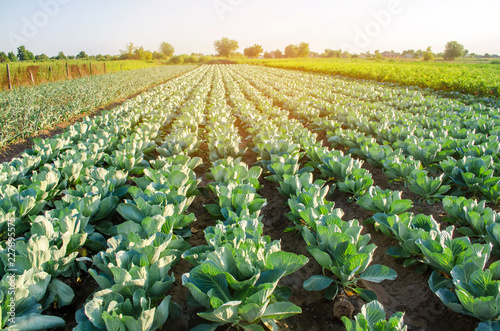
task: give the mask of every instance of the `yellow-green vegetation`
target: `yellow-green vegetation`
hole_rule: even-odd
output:
[[[43,130],[52,128],[55,124],[70,119],[75,116],[83,113],[87,113],[100,107],[104,107],[150,87],[163,83],[172,78],[197,67],[197,65],[173,65],[171,66],[159,66],[100,75],[91,76],[28,87],[17,88],[11,91],[0,91],[0,149],[17,140],[29,137]]]
[[[378,61],[358,59],[268,59],[238,60],[239,63],[257,64],[271,67],[300,70],[319,73],[345,76],[358,79],[375,80],[381,82],[388,82],[406,86],[416,86],[438,90],[453,91],[478,95],[499,97],[500,89],[500,66],[490,63],[461,63],[439,62],[405,61]]]
[[[157,66],[159,62],[148,62],[140,60],[95,61],[87,60],[52,60],[43,62],[28,61],[9,63],[11,76],[12,86],[17,86],[34,85],[47,82],[56,81],[64,79],[82,77],[91,75],[138,69]],[[8,87],[7,73],[5,64],[0,65],[0,87],[4,89]],[[92,65],[92,73],[89,66]],[[68,64],[68,73],[67,71],[66,64]]]

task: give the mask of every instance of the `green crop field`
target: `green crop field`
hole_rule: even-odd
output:
[[[135,60],[100,61],[80,60],[50,60],[52,61],[40,62],[29,61],[10,63],[11,83],[13,87],[27,86],[50,82],[99,74],[109,73],[153,67],[157,66],[157,63]],[[0,89],[8,89],[9,83],[7,76],[7,65],[3,63],[0,67]],[[92,73],[90,68],[92,65]]]
[[[0,135],[4,146],[20,136],[29,136],[73,115],[95,109],[154,85],[158,85],[109,109],[69,126],[64,132],[47,139],[34,139],[31,147],[0,165],[0,328],[8,330],[241,330],[498,330],[500,321],[500,139],[500,118],[497,100],[455,92],[452,99],[427,88],[471,92],[481,85],[481,95],[498,86],[498,69],[490,65],[463,64],[391,63],[331,60],[258,61],[254,64],[155,67],[48,84],[0,93]]]
[[[418,86],[424,88],[429,88],[446,92],[453,91],[475,95],[499,98],[500,94],[500,65],[490,63],[463,63],[408,61],[380,61],[356,59],[274,59],[270,60],[260,59],[254,60],[241,60],[240,63],[258,64],[278,68],[293,69],[319,73],[338,75],[359,79],[376,80],[374,81],[393,83],[405,86]]]
[[[0,148],[4,147],[14,141],[32,136],[42,130],[49,129],[59,122],[67,120],[76,115],[82,114],[107,105],[154,85],[162,83],[178,74],[196,67],[195,65],[185,65],[181,66],[164,66],[92,76],[31,87],[18,88],[12,91],[0,91],[0,125],[2,129],[0,133]]]

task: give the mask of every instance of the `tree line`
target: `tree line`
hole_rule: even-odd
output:
[[[446,43],[444,52],[440,53],[434,53],[430,46],[425,50],[420,49],[416,50],[411,49],[405,50],[401,53],[397,53],[392,50],[381,52],[377,49],[373,54],[369,51],[361,54],[352,54],[346,51],[329,49],[325,49],[321,54],[309,50],[309,43],[303,42],[296,45],[291,44],[285,47],[284,52],[279,49],[272,51],[265,51],[261,45],[255,44],[244,49],[243,55],[249,58],[257,58],[262,56],[267,59],[273,58],[277,59],[286,58],[316,57],[331,58],[371,58],[379,60],[389,57],[395,57],[409,59],[422,59],[425,61],[431,61],[436,58],[440,58],[450,61],[462,57],[477,58],[488,57],[500,57],[497,55],[491,55],[487,53],[483,56],[471,53],[461,44],[456,41],[451,41]],[[238,42],[225,37],[214,42],[214,46],[218,56],[229,58],[230,56],[239,55],[235,52],[239,47]]]
[[[291,44],[285,47],[284,51],[277,49],[273,51],[265,51],[261,45],[255,44],[244,49],[243,54],[235,52],[240,48],[237,41],[225,37],[213,43],[218,56],[228,58],[236,55],[245,56],[249,58],[257,58],[262,56],[267,59],[318,57],[329,58],[364,58],[380,60],[387,57],[392,58],[418,59],[422,58],[425,61],[433,61],[436,57],[448,60],[453,60],[460,57],[480,58],[500,57],[496,55],[491,55],[487,53],[483,56],[471,53],[461,44],[456,41],[447,42],[444,53],[434,53],[430,46],[425,50],[405,50],[401,53],[397,53],[392,50],[383,52],[376,50],[373,54],[369,51],[361,54],[352,54],[346,51],[329,49],[325,49],[321,54],[310,50],[309,43],[303,42],[295,45]],[[131,42],[126,44],[125,50],[120,50],[120,55],[104,55],[88,56],[84,50],[75,55],[66,55],[61,50],[57,56],[49,57],[45,54],[35,55],[23,46],[17,47],[17,55],[13,52],[0,52],[0,63],[24,61],[45,61],[53,59],[58,60],[77,59],[103,61],[131,59],[149,61],[155,60],[164,61],[174,64],[208,62],[212,57],[197,53],[187,54],[174,56],[175,48],[170,44],[166,42],[161,43],[158,50],[154,51],[147,50],[142,46],[137,46]]]
[[[310,53],[309,44],[310,43],[302,42],[296,45],[290,44],[285,48],[284,53],[278,49],[275,51],[265,53],[261,45],[255,44],[253,46],[245,48],[243,52],[244,55],[250,58],[258,58],[264,52],[264,56],[266,58],[287,58],[308,57]],[[238,42],[234,40],[225,37],[220,40],[215,41],[214,46],[218,56],[229,58],[230,56],[235,54],[235,53],[239,48]]]
[[[87,55],[85,51],[81,51],[76,55],[67,55],[62,51],[59,52],[57,56],[50,57],[43,53],[38,55],[35,55],[24,46],[19,46],[17,49],[17,54],[11,51],[6,54],[5,52],[0,52],[0,63],[31,61],[63,60],[72,59],[94,60],[101,61],[120,60],[131,59],[149,61],[154,60],[168,60],[172,58],[175,51],[174,47],[170,43],[162,42],[158,50],[154,51],[145,50],[143,46],[136,46],[131,42],[126,45],[125,50],[120,50],[120,55]]]

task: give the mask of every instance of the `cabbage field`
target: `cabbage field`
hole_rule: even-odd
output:
[[[350,330],[500,330],[500,113],[491,99],[483,101],[465,95],[449,98],[430,90],[296,71],[248,65],[204,65],[170,71],[170,80],[92,118],[86,117],[52,138],[33,140],[33,146],[0,166],[0,328],[8,330]]]

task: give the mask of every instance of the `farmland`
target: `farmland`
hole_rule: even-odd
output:
[[[280,329],[336,330],[343,326],[356,331],[353,315],[369,315],[398,329],[442,329],[469,330],[498,324],[500,229],[500,141],[500,118],[492,103],[472,102],[467,95],[449,99],[422,89],[258,66],[240,65],[206,65],[147,69],[155,71],[155,83],[168,81],[96,116],[71,125],[64,133],[48,139],[35,139],[33,146],[0,167],[0,206],[2,327],[74,328],[80,330],[158,329],[162,326],[178,330],[222,330],[231,325],[247,330]],[[46,119],[48,126],[76,113],[88,111],[114,100],[118,93],[132,94],[148,84],[132,73],[118,73],[97,83],[95,77],[33,88],[35,97],[25,89],[0,95],[0,102],[10,114],[29,102],[39,107],[34,118]],[[63,103],[78,90],[85,103],[68,106],[48,105],[43,98]],[[14,128],[2,141],[14,139],[20,118],[7,122],[6,116],[1,128]],[[7,303],[15,301],[16,324],[9,322]],[[106,86],[110,92],[101,98],[94,95]],[[24,134],[30,134],[46,126],[37,124]],[[58,117],[42,108],[61,109]],[[15,286],[10,285],[10,273],[15,273]],[[16,287],[15,300],[8,290]],[[387,323],[383,309],[391,316]]]
[[[257,64],[278,68],[301,70],[318,73],[338,75],[352,78],[373,80],[405,86],[415,86],[448,92],[457,92],[470,94],[474,96],[500,97],[500,66],[488,63],[465,63],[406,61],[369,61],[357,59],[275,59],[271,60],[259,59],[239,61],[244,63]]]
[[[150,63],[139,60],[92,61],[78,60],[54,60],[45,62],[20,62],[10,63],[11,84],[16,87],[29,86],[36,84],[51,82],[92,75],[139,69],[158,66],[156,63]],[[0,89],[8,89],[9,85],[7,77],[6,65],[0,66]]]
[[[74,80],[62,81],[56,83],[16,89],[12,91],[0,91],[0,125],[2,129],[0,133],[0,149],[18,139],[28,138],[42,130],[51,128],[55,124],[67,120],[78,114],[89,112],[97,108],[107,106],[114,102],[141,91],[151,86],[159,84],[185,71],[195,68],[195,66],[185,65],[187,66],[168,66],[156,67],[82,78]]]

